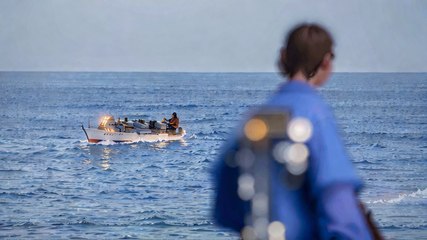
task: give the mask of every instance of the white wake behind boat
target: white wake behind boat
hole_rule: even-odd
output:
[[[164,121],[160,122],[156,121],[149,121],[148,123],[141,119],[128,121],[126,117],[124,121],[120,121],[120,117],[117,123],[112,116],[106,116],[102,118],[101,122],[97,128],[91,127],[85,128],[82,124],[82,128],[87,138],[88,142],[95,143],[102,141],[125,142],[139,142],[137,141],[150,142],[162,141],[179,140],[186,134],[185,130],[180,127],[176,130],[167,129],[167,125]]]

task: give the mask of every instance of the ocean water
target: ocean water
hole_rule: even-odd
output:
[[[214,191],[210,171],[219,149],[246,110],[263,102],[283,80],[275,73],[36,73],[0,72],[0,122],[0,238],[13,239],[236,239],[236,235],[228,230],[215,226],[211,217],[212,200]],[[373,213],[385,236],[392,239],[427,239],[427,73],[336,73],[321,92],[334,110],[349,152],[360,175],[366,183],[361,196]],[[170,142],[119,144],[104,142],[97,144],[87,143],[80,124],[96,124],[102,115],[111,114],[117,117],[142,118],[148,120],[166,118],[176,111],[187,134],[183,140]]]

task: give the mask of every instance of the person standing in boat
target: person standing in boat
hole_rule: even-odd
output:
[[[309,121],[312,127],[311,137],[306,142],[309,154],[307,158],[307,167],[304,171],[305,177],[301,187],[292,189],[283,184],[285,167],[272,159],[272,154],[268,155],[273,165],[269,169],[269,201],[261,201],[263,198],[251,194],[255,184],[252,176],[242,176],[241,171],[246,166],[240,162],[246,160],[248,164],[253,162],[253,156],[241,150],[248,146],[241,146],[239,140],[247,133],[245,128],[225,143],[214,170],[216,195],[215,199],[214,218],[219,225],[230,228],[242,234],[243,239],[265,239],[255,234],[268,227],[268,234],[272,234],[273,239],[372,239],[371,233],[359,205],[357,194],[362,189],[362,183],[345,151],[344,145],[339,135],[335,119],[330,109],[316,89],[326,83],[332,71],[334,55],[332,37],[324,28],[316,24],[300,24],[290,32],[280,52],[279,68],[288,81],[279,86],[275,94],[264,104],[259,107],[260,110],[271,108],[280,109],[285,113],[291,113],[293,118],[301,118]],[[270,218],[249,218],[265,212],[264,202],[270,206]],[[238,167],[240,163],[243,167]]]
[[[179,118],[177,117],[177,113],[175,112],[172,113],[172,118],[168,120],[166,121],[168,121],[167,128],[169,130],[176,131],[176,130],[179,126]]]

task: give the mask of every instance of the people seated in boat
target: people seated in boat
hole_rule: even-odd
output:
[[[172,114],[172,118],[167,120],[168,124],[167,122],[167,130],[171,130],[175,131],[179,126],[179,118],[177,116],[176,112],[173,112]]]
[[[117,128],[119,132],[121,132],[125,131],[125,127],[124,127],[120,118],[118,118],[118,119],[115,125],[116,125],[116,129]]]

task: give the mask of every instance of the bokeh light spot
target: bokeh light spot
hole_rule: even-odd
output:
[[[310,139],[312,135],[313,127],[311,123],[308,119],[299,117],[291,120],[288,125],[288,135],[291,140],[295,142],[299,142],[300,143],[305,142]]]
[[[275,160],[282,164],[286,163],[286,152],[288,148],[290,145],[290,143],[285,141],[281,141],[274,146],[273,151],[273,156]]]
[[[308,164],[307,159],[309,155],[309,151],[306,145],[301,143],[296,143],[288,146],[285,152],[285,157],[287,165],[287,168],[289,172],[295,175],[299,175],[306,171],[307,167]]]
[[[262,193],[258,193],[253,197],[252,202],[252,212],[257,216],[266,216],[268,213],[268,208],[269,202],[268,197],[266,194]]]
[[[261,119],[253,118],[246,123],[244,129],[245,136],[250,140],[253,141],[259,141],[263,139],[267,136],[268,131],[268,127],[266,123],[262,120]]]
[[[238,194],[241,199],[246,201],[252,199],[255,193],[255,189],[254,187],[255,181],[253,177],[249,174],[242,174],[238,179]]]
[[[255,232],[253,227],[249,226],[245,226],[242,230],[241,233],[242,239],[245,240],[256,240]]]
[[[243,168],[250,168],[253,164],[255,160],[255,157],[252,151],[248,148],[243,148],[236,153],[236,159],[238,166],[242,167]]]
[[[254,226],[255,234],[258,240],[259,239],[266,239],[268,234],[267,231],[267,230],[269,223],[268,219],[265,217],[259,217],[254,220]]]
[[[285,225],[282,223],[278,221],[274,221],[269,224],[268,229],[269,240],[284,240],[285,238]]]

